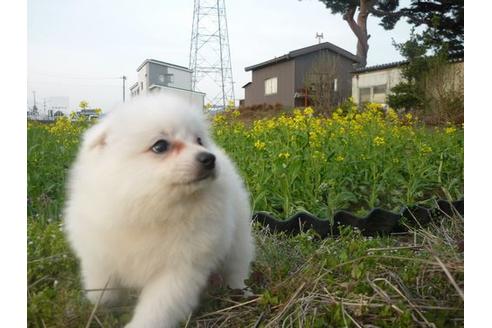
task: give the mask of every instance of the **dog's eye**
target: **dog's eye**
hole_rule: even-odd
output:
[[[159,154],[164,152],[168,150],[169,146],[169,142],[163,139],[159,140],[153,145],[151,149],[154,153],[158,153]]]
[[[201,138],[199,136],[196,140],[196,141],[199,145],[203,146],[203,143]]]

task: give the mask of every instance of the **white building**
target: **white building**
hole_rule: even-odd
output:
[[[202,109],[204,105],[204,98],[205,94],[200,92],[196,92],[192,90],[192,70],[185,67],[164,62],[153,59],[147,59],[137,68],[138,80],[130,88],[131,97],[135,97],[141,95],[145,95],[156,92],[164,92],[188,98],[195,103],[197,102]]]
[[[400,61],[391,63],[360,68],[353,71],[352,82],[352,97],[355,103],[373,102],[382,104],[386,104],[386,99],[392,88],[402,81],[401,68],[409,62],[407,61]],[[450,53],[448,76],[446,75],[448,81],[445,81],[446,87],[455,88],[460,83],[453,83],[463,81],[464,65],[464,53],[459,51]]]
[[[361,68],[353,72],[352,83],[352,97],[355,103],[373,102],[382,104],[386,102],[386,98],[392,88],[396,85],[401,82],[401,65],[406,64],[406,61],[392,63]]]

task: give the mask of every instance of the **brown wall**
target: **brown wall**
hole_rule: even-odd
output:
[[[252,83],[245,88],[245,106],[268,104],[274,105],[278,103],[286,107],[294,107],[294,101],[295,68],[293,59],[279,64],[269,66],[252,71]],[[277,77],[277,94],[265,96],[264,82],[267,78]]]
[[[333,98],[334,104],[339,104],[351,96],[352,90],[352,81],[353,61],[345,57],[327,50],[323,50],[321,51],[308,54],[295,58],[295,89],[299,90],[305,87],[304,81],[307,73],[311,71],[312,66],[316,61],[320,55],[325,56],[330,56],[336,63],[338,68],[337,71],[337,88],[338,90],[336,94]]]
[[[296,105],[294,95],[296,91],[300,93],[305,86],[304,81],[306,74],[311,70],[311,66],[321,54],[335,57],[338,68],[337,80],[338,90],[333,99],[335,104],[339,104],[351,96],[352,90],[352,79],[353,61],[345,57],[327,50],[320,51],[300,56],[288,61],[272,65],[252,71],[252,83],[245,87],[245,106],[268,104],[274,105],[278,103],[286,107],[302,106],[304,102],[300,97]],[[276,95],[270,95],[266,96],[264,93],[264,81],[272,77],[278,77],[278,87]]]

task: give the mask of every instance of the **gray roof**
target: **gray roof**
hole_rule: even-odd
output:
[[[404,61],[390,62],[392,63],[381,64],[370,66],[365,67],[357,68],[352,72],[354,73],[359,73],[375,71],[387,69],[397,67],[408,64],[410,62],[407,60],[402,60]],[[449,62],[460,62],[464,61],[464,51],[451,51],[453,52],[449,52]]]
[[[402,61],[392,62],[388,63],[375,65],[358,68],[357,68],[352,72],[354,73],[358,73],[374,71],[392,68],[397,67],[404,65],[408,63],[408,61],[404,60]]]
[[[137,68],[137,72],[140,71],[143,66],[150,62],[151,63],[152,63],[163,66],[172,67],[179,69],[184,70],[191,72],[192,72],[192,70],[186,67],[169,63],[153,59],[147,59]]]
[[[250,71],[293,59],[293,58],[308,54],[322,50],[329,50],[347,58],[355,62],[356,63],[360,62],[360,58],[357,56],[329,42],[322,43],[295,50],[291,51],[287,54],[268,60],[258,64],[246,67],[244,71]]]

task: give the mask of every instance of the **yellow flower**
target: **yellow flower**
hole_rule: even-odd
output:
[[[386,113],[388,118],[393,121],[397,121],[398,120],[398,116],[395,110],[391,108],[389,108]]]
[[[220,124],[225,122],[226,120],[225,116],[220,114],[218,114],[214,116],[213,120],[215,124]]]
[[[432,148],[426,144],[424,143],[423,143],[420,148],[420,150],[423,154],[427,154],[432,152]]]
[[[290,153],[286,152],[284,153],[279,153],[278,156],[280,158],[282,158],[286,159],[290,157]]]
[[[266,146],[267,145],[263,142],[259,140],[257,140],[254,145],[256,149],[257,148],[259,150],[263,150]]]
[[[344,161],[345,158],[341,155],[339,155],[334,159],[339,162]]]
[[[313,108],[311,107],[306,107],[304,110],[304,114],[308,116],[311,116],[314,112]]]
[[[373,140],[373,144],[377,146],[380,146],[385,144],[385,139],[382,137],[376,136]]]
[[[452,127],[449,127],[445,128],[445,133],[448,134],[454,133],[456,130],[456,128]]]
[[[326,155],[323,153],[317,150],[315,150],[312,154],[312,158],[318,160],[322,161],[322,162],[326,160]]]

